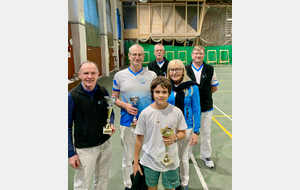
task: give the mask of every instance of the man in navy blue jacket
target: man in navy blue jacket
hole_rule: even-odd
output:
[[[201,158],[205,163],[207,167],[212,168],[214,167],[214,164],[210,157],[212,153],[211,140],[211,126],[213,111],[213,104],[212,93],[216,92],[218,88],[217,86],[219,85],[215,71],[213,66],[207,64],[203,61],[205,56],[205,48],[202,46],[195,46],[192,51],[192,57],[193,61],[188,65],[185,66],[188,75],[192,81],[196,81],[199,85],[199,89],[201,110],[201,121],[200,136],[201,134],[200,143],[200,150]]]
[[[111,148],[109,139],[111,135],[103,134],[103,128],[106,124],[107,117],[108,113],[107,108],[108,105],[103,96],[109,96],[109,94],[105,88],[96,84],[99,73],[98,66],[92,62],[88,61],[81,64],[80,66],[78,75],[82,82],[68,93],[68,151],[69,163],[75,170],[76,168],[74,179],[74,189],[88,190],[93,173],[95,173],[94,178],[94,189],[101,190],[106,190],[107,188],[110,172],[111,152]],[[116,130],[113,125],[114,121],[114,114],[112,110],[110,121],[110,125],[112,129],[112,135]],[[74,149],[72,134],[72,129],[73,123],[74,121],[74,128],[75,150]]]
[[[169,61],[164,57],[165,51],[164,46],[161,44],[156,44],[154,47],[154,53],[156,58],[155,60],[148,63],[146,69],[153,71],[158,75],[156,76],[162,76],[166,77],[167,73],[167,69]]]

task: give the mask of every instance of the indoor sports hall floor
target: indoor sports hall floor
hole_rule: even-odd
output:
[[[190,190],[232,190],[232,66],[221,66],[219,67],[215,67],[215,71],[219,82],[218,90],[213,95],[214,108],[211,129],[211,141],[213,153],[211,157],[214,162],[215,166],[213,169],[208,169],[200,158],[200,146],[199,142],[194,146],[192,155],[190,161],[190,178],[188,186]],[[111,138],[112,156],[111,173],[108,186],[108,190],[124,190],[124,187],[122,179],[122,167],[121,169],[122,156],[120,142],[119,122],[120,118],[120,109],[114,105],[115,119],[115,126],[117,130]],[[116,71],[110,73],[110,77],[100,77],[97,82],[100,85],[106,87],[110,95],[112,91],[112,81]],[[73,179],[75,171],[68,163],[68,190],[73,190]],[[160,180],[158,190],[164,190]],[[92,190],[92,180],[89,190]]]

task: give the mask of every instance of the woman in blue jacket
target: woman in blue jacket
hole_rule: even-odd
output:
[[[186,137],[178,142],[178,152],[180,160],[180,172],[181,184],[179,188],[187,190],[189,186],[187,186],[189,179],[189,168],[188,155],[190,147],[194,145],[198,142],[198,138],[200,126],[201,118],[200,97],[199,92],[198,83],[190,80],[186,73],[185,66],[181,60],[173,60],[169,62],[167,72],[167,79],[169,79],[172,85],[172,90],[168,100],[169,103],[181,109],[185,118],[188,127],[186,131]]]

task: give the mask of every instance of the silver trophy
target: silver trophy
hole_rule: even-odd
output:
[[[103,134],[112,134],[112,130],[110,126],[110,121],[111,113],[113,108],[112,106],[115,102],[117,98],[112,96],[104,96],[105,99],[107,104],[110,106],[107,107],[108,111],[108,119],[106,120],[107,122],[106,126],[103,127]]]
[[[130,100],[135,107],[137,107],[137,103],[139,99],[139,97],[137,96],[133,96],[129,98],[131,99]],[[135,115],[134,116],[134,117],[132,121],[131,126],[136,126],[136,123],[137,119]]]
[[[162,161],[166,166],[172,163],[173,163],[173,162],[170,157],[169,154],[169,146],[166,146],[165,144],[165,156]],[[168,127],[167,125],[166,127],[161,129],[161,134],[165,137],[170,137],[173,133],[173,129]]]

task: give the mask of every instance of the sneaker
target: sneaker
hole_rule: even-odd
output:
[[[180,186],[182,185],[178,186],[177,188],[174,189],[177,190],[188,190],[188,186]]]
[[[213,168],[214,166],[214,165],[213,161],[209,158],[204,158],[201,154],[201,159],[204,161],[206,166],[210,168]]]
[[[181,186],[181,190],[188,190],[188,186]]]

